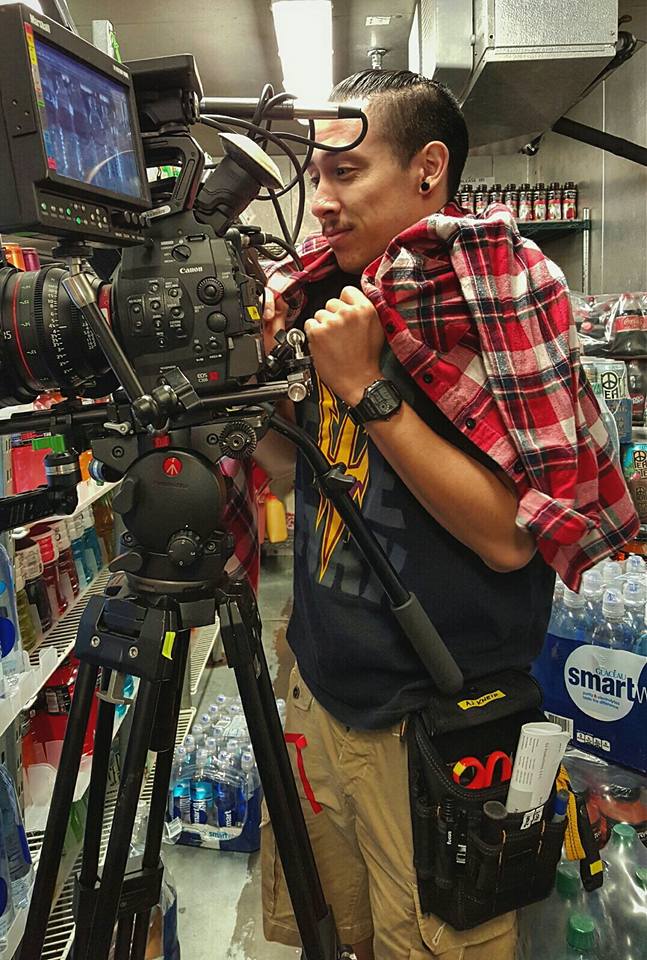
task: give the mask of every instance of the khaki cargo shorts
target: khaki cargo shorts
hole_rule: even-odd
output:
[[[327,713],[312,696],[295,667],[291,675],[285,734],[304,734],[307,744],[302,750],[304,777],[298,773],[295,746],[289,744],[294,773],[326,900],[331,904],[342,943],[353,945],[373,937],[375,960],[422,960],[435,956],[448,960],[513,960],[516,940],[515,913],[507,914],[469,931],[456,931],[434,916],[421,915],[412,852],[406,749],[396,728],[377,731],[350,730]],[[271,827],[265,814],[262,825],[262,856],[264,929],[266,939],[298,947],[299,939]]]

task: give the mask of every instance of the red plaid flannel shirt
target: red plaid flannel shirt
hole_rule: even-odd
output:
[[[406,229],[390,243],[383,257],[371,263],[361,277],[361,290],[375,305],[392,351],[418,385],[465,435],[490,456],[514,482],[519,500],[517,523],[531,532],[543,557],[572,589],[578,589],[582,572],[621,547],[639,531],[638,519],[599,412],[598,405],[580,366],[578,342],[563,274],[532,242],[521,237],[506,206],[493,204],[478,218],[450,203],[443,210]],[[292,261],[283,261],[270,271],[268,285],[290,302],[292,320],[304,304],[303,285],[328,275],[337,264],[326,238],[316,234],[302,244],[303,271],[298,271]]]

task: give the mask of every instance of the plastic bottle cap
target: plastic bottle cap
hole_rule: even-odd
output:
[[[624,602],[618,590],[614,588],[605,590],[603,597],[603,602],[602,606],[603,616],[608,619],[618,619],[623,617],[625,610]]]
[[[647,867],[640,867],[636,869],[635,874],[634,874],[636,882],[643,890],[647,890]]]
[[[629,823],[618,823],[613,828],[611,834],[611,840],[614,845],[623,845],[633,843],[638,837],[636,830]]]
[[[573,591],[568,588],[565,588],[563,597],[564,605],[570,608],[576,609],[585,607],[586,598],[580,593]]]
[[[601,574],[603,580],[607,583],[620,577],[623,572],[621,564],[615,561],[606,561],[602,566]]]
[[[588,915],[575,913],[570,916],[568,924],[567,935],[567,943],[576,950],[583,952],[591,950],[595,945],[596,931],[596,927],[592,918]]]
[[[582,586],[601,587],[603,581],[601,572],[597,568],[593,568],[584,572],[582,576]]]
[[[578,867],[573,863],[559,863],[556,874],[556,889],[559,895],[564,898],[571,898],[575,897],[581,892],[582,888]]]
[[[623,598],[625,602],[636,604],[644,604],[647,600],[647,586],[642,582],[635,579],[630,579],[624,583],[623,592]]]

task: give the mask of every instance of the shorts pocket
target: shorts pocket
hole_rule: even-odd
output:
[[[290,673],[287,708],[287,718],[289,724],[289,719],[292,709],[299,711],[301,713],[306,712],[311,710],[314,698],[312,694],[301,677],[297,666],[295,665]]]
[[[414,884],[412,891],[416,911],[417,927],[408,960],[424,960],[430,956],[447,957],[447,960],[462,960],[464,951],[466,960],[513,960],[516,937],[516,915],[514,911],[499,916],[471,929],[463,930],[456,930],[447,923],[432,914],[423,915],[417,888]]]

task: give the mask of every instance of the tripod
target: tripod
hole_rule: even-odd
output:
[[[220,527],[227,492],[219,468],[191,449],[165,447],[149,451],[129,467],[114,499],[114,510],[122,514],[127,531],[121,541],[129,549],[112,563],[111,570],[126,572],[125,582],[111,584],[104,597],[92,598],[81,619],[75,650],[80,666],[20,956],[21,960],[37,960],[41,955],[92,700],[101,669],[101,688],[81,871],[76,882],[74,960],[107,960],[116,923],[115,960],[143,960],[151,911],[159,899],[162,877],[160,853],[190,627],[214,623],[216,610],[220,612],[224,650],[235,675],[303,947],[304,960],[336,960],[340,948],[331,911],[325,903],[288,756],[261,641],[261,625],[253,593],[247,583],[232,583],[223,571],[234,542]],[[406,591],[382,550],[366,528],[350,492],[354,482],[338,467],[331,467],[314,443],[298,428],[272,413],[268,419],[275,429],[297,444],[310,462],[322,492],[331,499],[389,596],[391,609],[441,689],[459,689],[462,675],[414,596]],[[99,852],[115,703],[119,701],[119,677],[128,672],[141,678],[104,865],[100,875]],[[148,749],[158,752],[142,867],[125,874]],[[172,485],[162,506],[159,492],[162,475],[170,476],[186,478]]]

